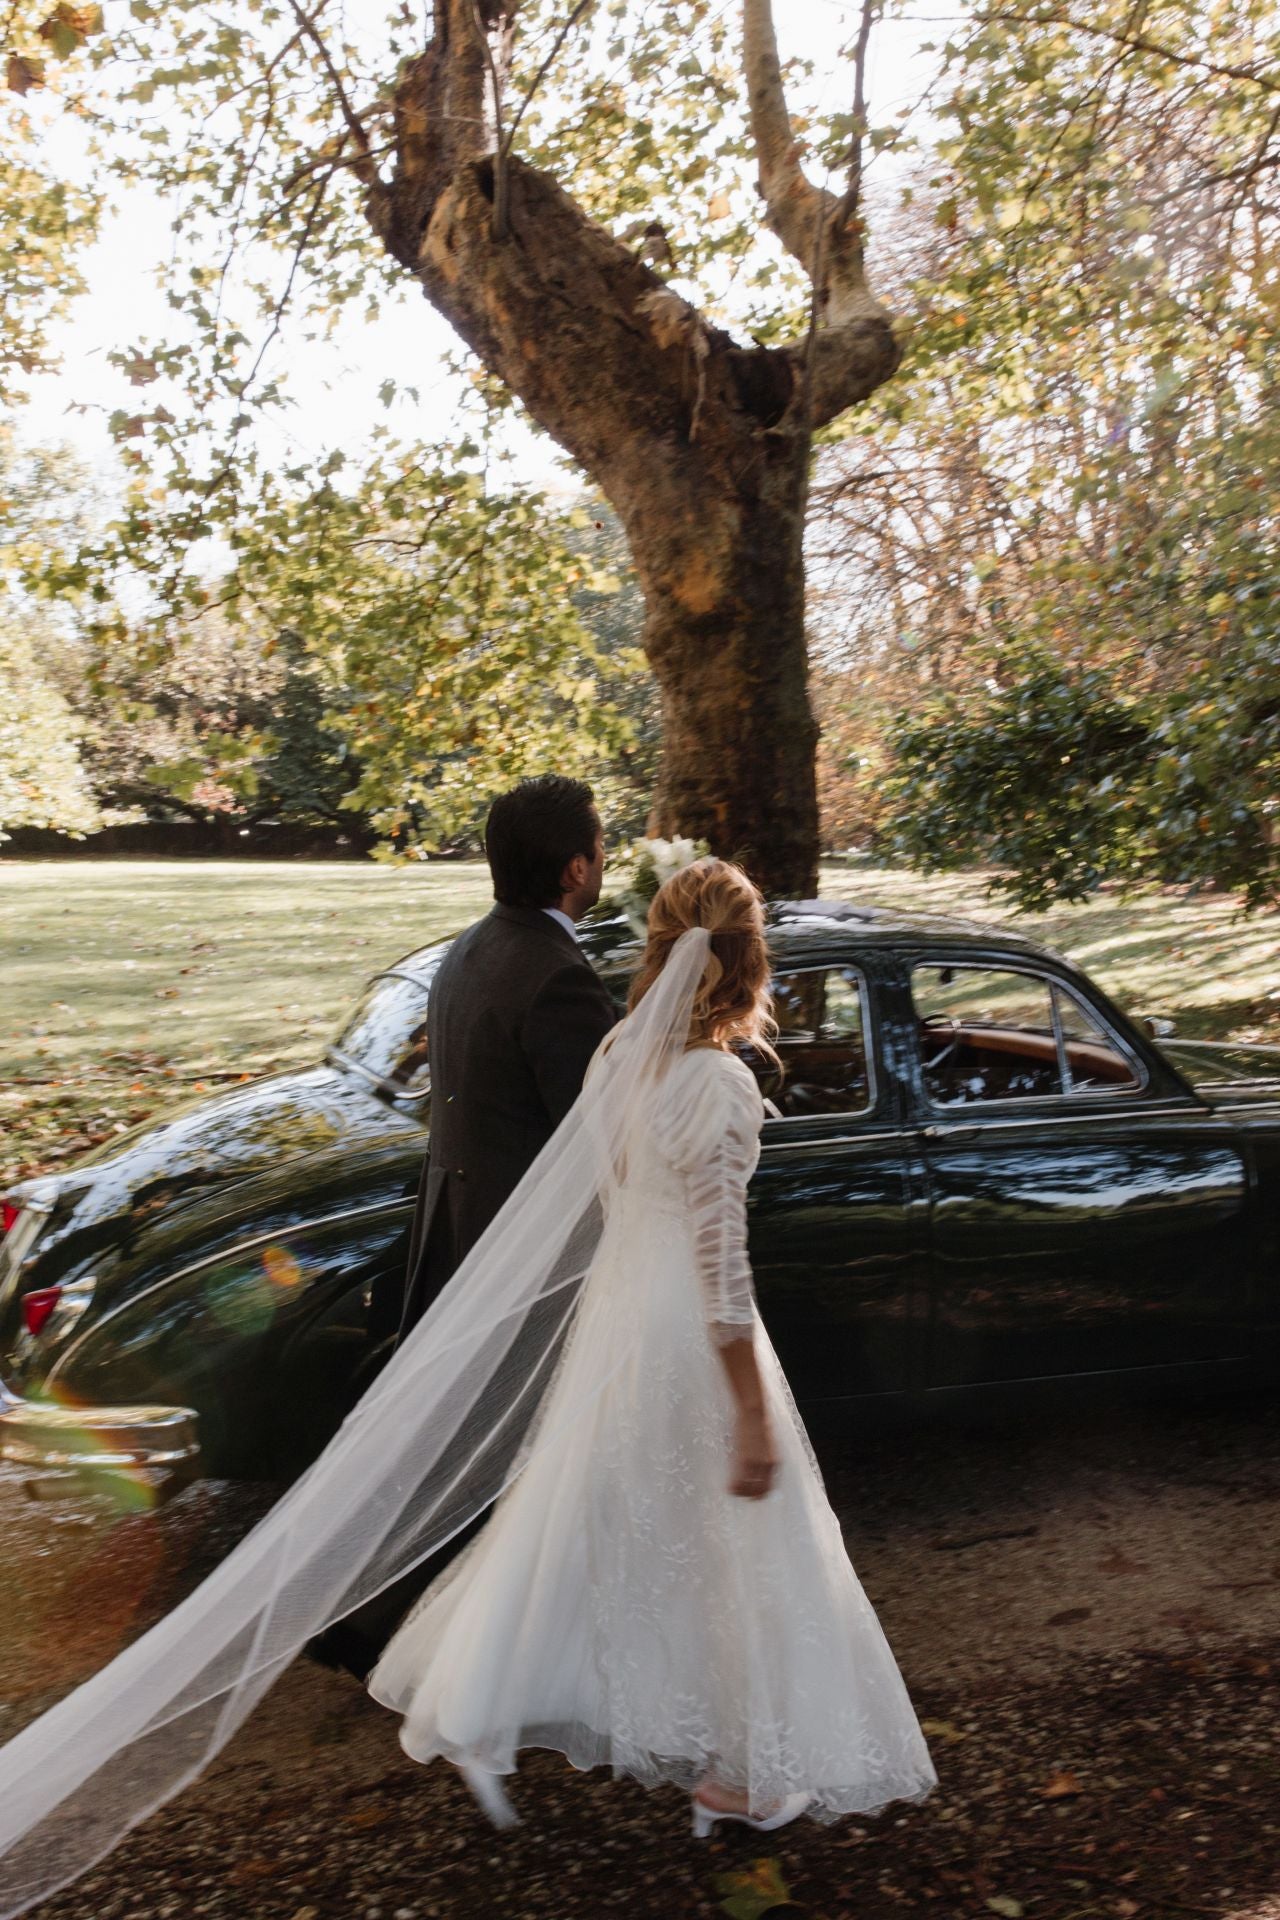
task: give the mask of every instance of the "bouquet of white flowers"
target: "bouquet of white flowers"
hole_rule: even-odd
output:
[[[708,854],[709,848],[705,841],[679,836],[671,839],[657,837],[637,839],[622,857],[624,879],[620,889],[610,899],[626,916],[636,933],[643,937],[646,931],[649,904],[659,890],[672,875]]]

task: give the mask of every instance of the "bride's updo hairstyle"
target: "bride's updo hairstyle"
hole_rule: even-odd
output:
[[[763,901],[755,885],[739,867],[714,857],[705,857],[676,872],[660,889],[649,907],[647,944],[629,996],[629,1008],[634,1009],[659,977],[678,938],[698,926],[711,932],[711,951],[694,1006],[689,1039],[690,1046],[741,1042],[776,1061],[770,1042],[777,1029],[772,1017]]]

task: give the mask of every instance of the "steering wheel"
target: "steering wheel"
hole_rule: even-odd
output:
[[[955,1017],[942,1014],[929,1014],[920,1021],[921,1031],[948,1036],[946,1044],[925,1064],[926,1077],[931,1077],[948,1061],[943,1077],[942,1104],[954,1104],[958,1064],[958,1051],[961,1035],[960,1023]]]

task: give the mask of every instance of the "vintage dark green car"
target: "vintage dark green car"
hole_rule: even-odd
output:
[[[1104,1379],[1202,1383],[1280,1378],[1280,1050],[1204,1044],[1156,1044],[1068,961],[1004,931],[824,902],[778,907],[770,928],[784,1069],[751,1195],[751,1235],[762,1313],[807,1413],[878,1406],[917,1409],[965,1395]],[[124,1137],[63,1174],[22,1184],[3,1197],[5,1234],[0,1244],[0,1456],[36,1468],[170,1469],[173,1476],[291,1474],[323,1445],[389,1352],[430,1113],[424,1013],[443,943],[412,954],[374,979],[321,1065],[242,1086]],[[600,915],[581,935],[591,958],[621,998],[638,946],[626,922]]]

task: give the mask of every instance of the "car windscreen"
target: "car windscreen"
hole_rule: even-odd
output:
[[[379,976],[372,981],[333,1043],[335,1051],[389,1084],[397,1093],[418,1094],[426,1090],[429,1079],[427,1053],[427,1012],[429,982],[407,974],[395,972]]]

